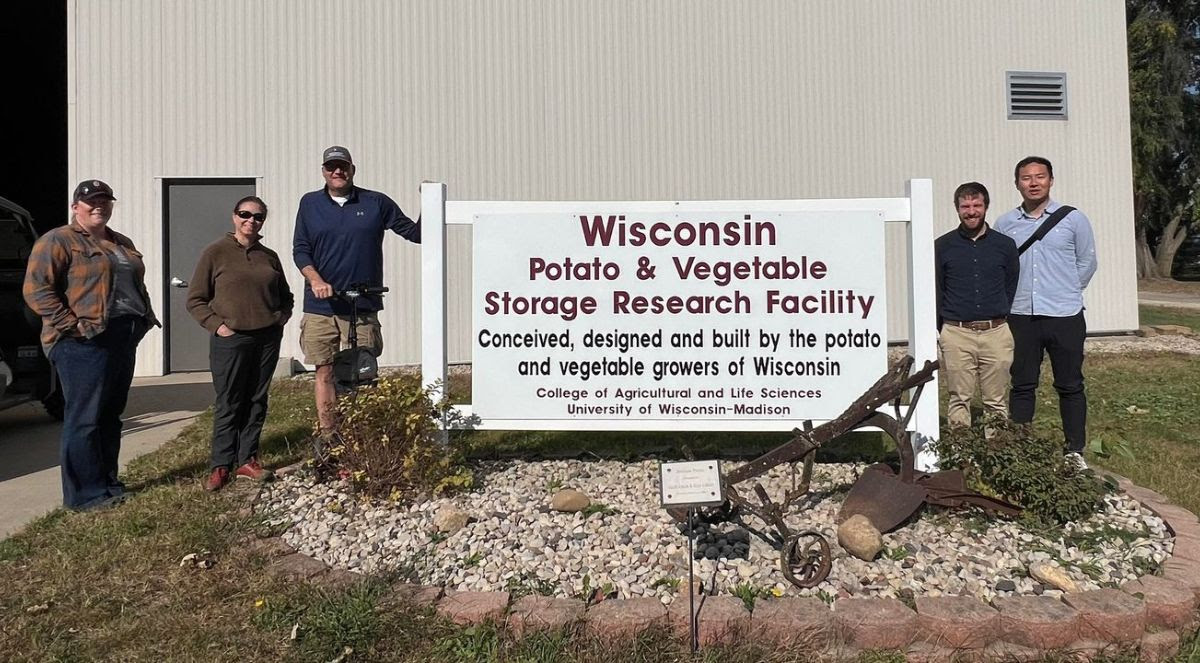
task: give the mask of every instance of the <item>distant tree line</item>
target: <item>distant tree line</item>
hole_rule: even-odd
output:
[[[1200,232],[1200,0],[1126,0],[1127,11],[1131,125],[1138,276],[1142,278],[1170,277],[1175,254],[1190,232]]]

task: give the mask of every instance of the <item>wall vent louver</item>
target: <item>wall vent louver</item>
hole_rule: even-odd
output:
[[[1008,119],[1034,119],[1067,120],[1066,74],[1059,72],[1024,72],[1008,71],[1007,76],[1007,99]]]

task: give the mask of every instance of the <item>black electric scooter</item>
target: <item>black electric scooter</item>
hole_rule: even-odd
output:
[[[358,387],[373,384],[378,377],[378,363],[373,349],[358,346],[357,330],[358,314],[358,299],[363,296],[377,296],[386,293],[389,289],[383,286],[370,286],[363,284],[356,284],[345,290],[335,292],[335,296],[341,297],[350,303],[351,309],[347,339],[348,347],[339,351],[334,355],[332,364],[334,373],[335,389],[338,396],[354,393]]]

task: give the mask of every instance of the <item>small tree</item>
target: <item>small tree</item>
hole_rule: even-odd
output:
[[[1169,277],[1176,252],[1190,231],[1200,227],[1200,107],[1197,99],[1200,65],[1200,4],[1193,0],[1128,0],[1127,7],[1130,90],[1130,112],[1134,185],[1135,238],[1138,275],[1144,278]]]

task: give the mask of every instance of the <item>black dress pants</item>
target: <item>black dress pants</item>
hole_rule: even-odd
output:
[[[1010,416],[1015,423],[1027,423],[1033,420],[1041,365],[1044,355],[1049,355],[1053,376],[1053,385],[1059,397],[1059,406],[1067,451],[1082,452],[1085,447],[1087,407],[1082,369],[1084,340],[1086,333],[1085,315],[1081,312],[1068,317],[1009,315],[1008,319],[1014,340],[1014,355],[1011,369],[1012,387],[1010,397]]]
[[[269,388],[279,356],[282,328],[278,326],[246,332],[240,331],[229,337],[222,337],[215,334],[210,337],[210,362],[215,393],[211,464],[212,468],[240,465],[259,455],[259,440],[267,412]]]

